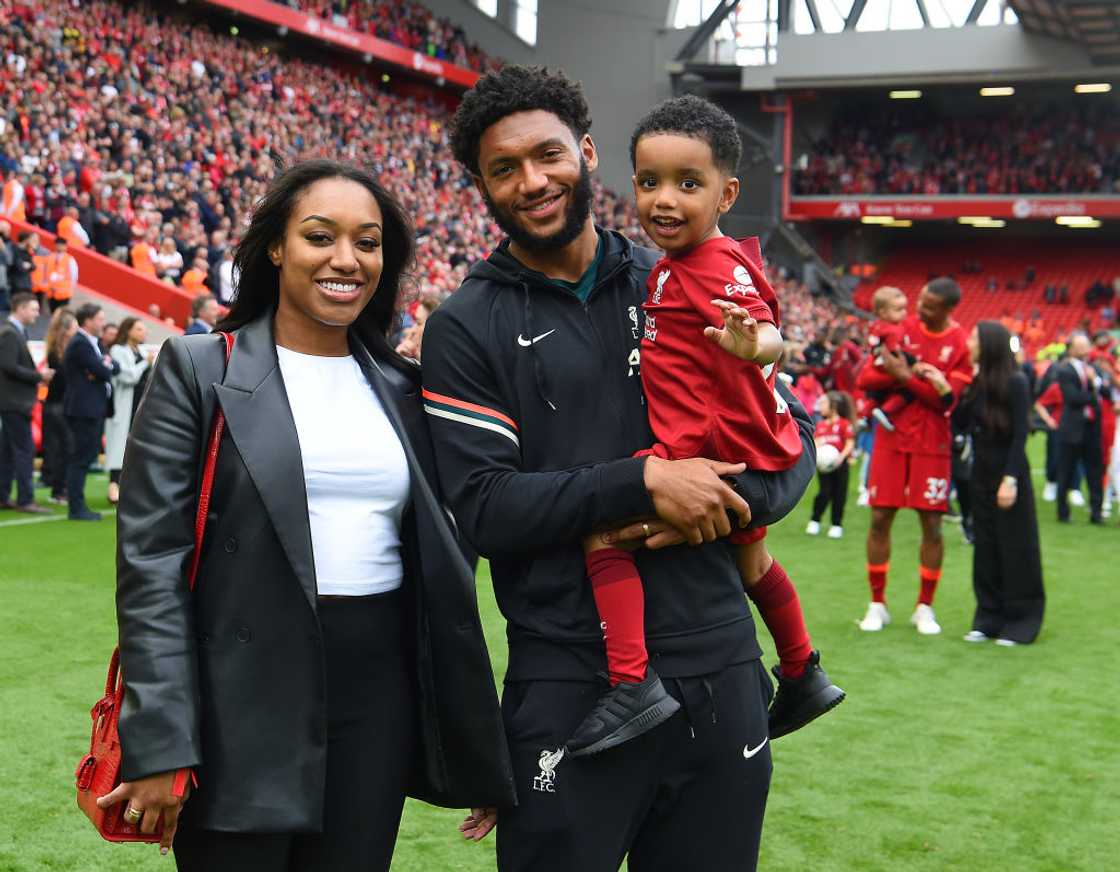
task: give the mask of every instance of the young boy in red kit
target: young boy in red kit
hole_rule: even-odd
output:
[[[747,464],[750,468],[774,471],[793,468],[802,452],[798,429],[775,387],[777,362],[783,350],[778,302],[764,275],[757,238],[741,243],[723,236],[717,222],[738,198],[739,180],[734,175],[742,149],[734,120],[719,107],[693,95],[664,101],[640,122],[630,144],[637,203],[641,225],[666,255],[649,273],[640,372],[656,443],[649,453],[668,459],[703,457]],[[624,686],[658,679],[648,663],[643,622],[644,591],[633,555],[593,535],[584,542],[590,581],[604,632],[611,686],[566,745],[575,756],[597,753],[643,733],[672,715],[676,705],[650,705],[642,711],[626,711]],[[819,653],[812,649],[796,590],[780,564],[766,551],[765,528],[738,530],[731,535],[743,584],[774,638],[781,664],[773,669],[780,683],[770,711],[770,739],[800,728],[842,701],[844,694],[819,667]]]
[[[881,352],[883,348],[895,354],[901,349],[903,338],[902,324],[907,314],[907,297],[898,287],[885,286],[878,289],[872,297],[872,310],[876,317],[869,330],[868,344],[872,358],[872,364],[881,368]],[[891,417],[899,413],[912,399],[904,390],[870,391],[865,393],[872,406],[869,413],[879,424],[892,433],[895,427]]]

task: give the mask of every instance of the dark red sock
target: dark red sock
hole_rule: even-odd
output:
[[[634,683],[641,682],[646,677],[648,658],[644,636],[644,594],[639,574],[632,554],[621,549],[608,548],[591,552],[586,557],[586,565],[604,636],[610,682],[613,687],[621,682]]]
[[[934,597],[941,575],[941,568],[936,569],[920,566],[920,593],[918,603],[932,606]]]
[[[781,565],[774,559],[770,568],[755,585],[749,587],[747,593],[758,609],[775,642],[782,674],[787,677],[798,678],[804,673],[812,648],[796,589]]]
[[[867,570],[871,592],[871,598],[872,602],[885,604],[885,590],[887,583],[887,576],[889,568],[889,563],[877,564],[873,564],[867,563]]]

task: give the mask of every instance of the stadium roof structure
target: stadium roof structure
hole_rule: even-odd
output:
[[[1016,13],[1022,26],[1029,32],[1074,40],[1082,44],[1097,64],[1120,64],[1120,4],[1113,0],[1007,0]]]

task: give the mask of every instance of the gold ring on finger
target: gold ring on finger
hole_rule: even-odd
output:
[[[134,824],[139,822],[142,818],[144,811],[130,806],[126,811],[124,816],[129,822]]]
[[[644,534],[646,538],[650,537],[651,531],[648,523],[643,523],[642,526]]]

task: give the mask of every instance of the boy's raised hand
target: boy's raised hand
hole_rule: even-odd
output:
[[[722,311],[724,326],[720,328],[709,326],[704,329],[704,336],[729,353],[744,360],[753,361],[757,359],[759,348],[759,324],[746,309],[724,299],[713,299],[712,304]]]

